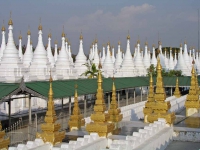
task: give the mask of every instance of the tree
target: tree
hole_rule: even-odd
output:
[[[81,73],[81,77],[83,75],[89,78],[96,78],[98,74],[98,70],[95,64],[91,62],[93,61],[89,60],[90,61],[84,64],[82,65],[84,65],[88,68],[87,69],[82,75]]]
[[[162,76],[166,76],[170,77],[175,76],[183,76],[182,73],[182,71],[180,70],[173,70],[165,71],[163,68],[161,74],[162,72]],[[151,65],[150,66],[147,70],[147,76],[150,76],[150,73],[152,73],[152,76],[157,76],[156,66],[155,68],[153,64]]]

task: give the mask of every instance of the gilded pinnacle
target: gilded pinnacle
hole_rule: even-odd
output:
[[[62,35],[62,37],[65,37],[65,34],[63,30]]]
[[[28,29],[27,35],[31,35],[30,29],[29,31]]]
[[[80,35],[80,40],[83,40],[82,31]]]
[[[1,31],[5,31],[5,28],[3,24]]]
[[[56,39],[54,43],[57,45],[58,43],[58,41]]]
[[[48,35],[48,38],[51,38],[52,36],[50,32]]]

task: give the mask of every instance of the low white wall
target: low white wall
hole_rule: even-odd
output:
[[[173,127],[170,127],[166,125],[166,120],[161,118],[159,119],[153,123],[149,124],[149,125],[144,127],[144,129],[139,129],[139,132],[133,132],[132,136],[126,136],[126,140],[113,140],[113,142],[110,138],[108,142],[112,144],[109,144],[109,148],[113,150],[155,150],[164,150],[167,146],[172,140],[173,131]]]

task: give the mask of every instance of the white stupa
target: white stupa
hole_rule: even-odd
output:
[[[8,33],[8,40],[7,45],[3,52],[3,55],[1,59],[0,72],[0,81],[3,82],[20,82],[21,79],[25,72],[23,65],[19,57],[18,50],[16,48],[13,37],[13,31],[12,33],[13,27],[13,23],[11,17],[8,23],[9,27],[8,28],[9,32]]]
[[[93,53],[92,44],[90,47],[89,58],[88,62],[90,59],[92,62],[93,58]]]
[[[192,59],[193,61],[192,54],[192,46],[189,51],[189,59],[192,66]]]
[[[23,58],[23,64],[25,68],[29,68],[33,57],[33,51],[32,50],[30,38],[31,34],[30,30],[28,30],[27,35],[27,44],[25,52]]]
[[[1,31],[2,29],[2,41],[0,49],[0,59],[3,55],[3,53],[6,47],[5,34],[5,28],[3,24]]]
[[[173,70],[174,68],[174,63],[172,53],[172,49],[170,47],[170,52],[169,65],[169,70]]]
[[[198,51],[196,51],[196,56],[195,63],[197,71],[198,76],[200,74],[200,70],[199,59]]]
[[[192,70],[190,69],[192,69],[190,63],[190,59],[188,54],[186,40],[184,43],[184,47],[183,58],[185,62],[186,66],[187,64],[188,69]],[[196,64],[196,63],[195,62],[195,64]]]
[[[106,57],[103,64],[103,70],[104,72],[103,73],[105,77],[112,77],[113,76],[114,66],[114,65],[111,58],[110,44],[108,41],[107,48],[107,52]]]
[[[55,65],[55,61],[52,53],[51,46],[51,36],[52,36],[50,32],[48,36],[48,41],[47,52],[47,56],[49,61],[51,65],[51,67],[52,69]]]
[[[168,51],[167,53],[166,49],[165,47],[165,51],[164,55],[166,68],[164,69],[169,70],[169,64]],[[161,49],[161,51],[162,51],[162,50]]]
[[[174,69],[177,70],[181,70],[183,75],[188,76],[189,76],[191,75],[190,71],[185,63],[182,53],[182,45],[181,43],[180,48],[179,57],[176,65]]]
[[[60,79],[67,79],[71,78],[72,74],[72,71],[70,67],[69,55],[68,54],[65,47],[65,34],[63,30],[62,37],[62,44],[61,49],[58,56],[56,63],[56,70],[57,78]]]
[[[112,46],[112,60],[114,64],[115,62],[115,55],[114,50],[114,46]]]
[[[168,69],[166,65],[166,61],[165,63],[167,57],[164,56],[162,52],[162,44],[159,40],[158,45],[160,46],[158,48],[159,52],[158,57],[160,58],[160,62],[163,70],[164,69],[167,70]]]
[[[175,49],[174,60],[174,68],[176,66],[177,62],[177,53]]]
[[[73,68],[74,66],[74,64],[71,51],[71,44],[72,43],[68,42],[68,52],[70,63],[70,67]]]
[[[77,75],[79,76],[84,73],[87,69],[87,68],[84,64],[88,63],[87,62],[87,59],[84,53],[83,46],[83,37],[81,32],[80,38],[79,51],[76,57],[76,59],[74,65],[75,68],[74,68]],[[82,77],[84,77],[83,75]]]
[[[155,68],[157,65],[157,61],[155,53],[155,45],[153,44],[152,48],[153,46],[152,51],[151,65],[154,65]]]
[[[144,65],[146,69],[150,67],[150,61],[149,56],[148,49],[147,45],[148,46],[147,42],[145,42],[145,48],[143,60]]]
[[[57,46],[58,43],[56,39],[55,44],[55,48],[54,55],[54,59],[55,63],[56,63],[58,55],[58,51]]]
[[[94,44],[95,42],[94,47],[94,54],[93,61],[92,61],[96,66],[98,69],[99,61],[98,49],[97,46],[98,48],[97,42],[98,42],[96,38],[95,40]]]
[[[117,68],[117,71],[120,67],[121,68],[122,61],[123,61],[122,57],[122,53],[120,47],[120,40],[118,43],[118,51],[116,55],[116,59],[114,65],[116,70]]]
[[[125,55],[123,59],[120,71],[120,75],[117,76],[130,77],[137,75],[135,73],[135,71],[132,55],[130,49],[130,35],[128,35],[127,38],[127,46]]]
[[[138,39],[137,44],[137,51],[134,61],[134,65],[136,72],[137,76],[144,76],[145,75],[146,77],[146,69],[143,63],[140,51],[140,42]]]
[[[102,55],[101,60],[101,64],[103,65],[106,55],[105,54],[105,46],[103,45]]]
[[[40,24],[38,28],[39,32],[38,30],[39,37],[38,35],[38,42],[36,48],[34,52],[33,57],[30,68],[29,72],[29,76],[28,80],[34,81],[41,80],[47,80],[49,79],[50,71],[50,64],[48,60],[47,53],[43,44],[42,35],[42,25]]]
[[[20,32],[19,39],[19,45],[18,52],[21,62],[23,59],[22,46],[22,37]]]

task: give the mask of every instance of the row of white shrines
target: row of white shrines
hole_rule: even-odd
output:
[[[24,54],[22,52],[22,38],[23,37],[19,36],[19,49],[16,48],[13,36],[13,23],[11,18],[8,23],[8,40],[6,45],[5,34],[6,31],[4,25],[2,28],[2,41],[0,51],[0,82],[18,82],[23,76],[25,81],[25,82],[30,81],[49,80],[50,69],[54,80],[70,79],[77,78],[85,78],[85,76],[81,76],[88,68],[82,64],[93,63],[97,66],[101,63],[104,77],[109,77],[113,76],[118,77],[146,76],[147,72],[147,68],[152,64],[156,67],[157,61],[155,53],[155,46],[153,46],[152,53],[152,57],[150,54],[147,43],[145,43],[145,48],[143,53],[140,47],[140,41],[138,40],[136,47],[135,45],[134,57],[132,56],[130,48],[130,35],[127,36],[127,45],[125,55],[121,50],[119,41],[118,45],[118,49],[115,56],[114,48],[111,47],[109,42],[107,45],[107,52],[104,46],[101,54],[98,50],[97,40],[94,41],[90,49],[89,59],[85,56],[83,49],[83,37],[81,33],[80,38],[80,42],[79,51],[75,58],[75,62],[73,62],[70,45],[68,41],[65,36],[64,31],[62,34],[62,45],[58,55],[57,42],[55,44],[55,51],[53,56],[51,46],[51,34],[48,35],[48,45],[46,49],[45,49],[42,38],[42,25],[40,24],[38,28],[38,42],[35,50],[33,53],[33,47],[31,41],[31,33],[29,29],[27,33],[28,37],[27,43],[26,50]],[[200,72],[200,66],[198,54],[194,49],[188,51],[186,41],[184,44],[184,48],[182,48],[182,43],[180,46],[180,52],[177,60],[177,55],[175,52],[175,56],[173,59],[172,50],[170,50],[170,54],[162,53],[162,46],[160,41],[159,46],[160,52],[158,56],[161,60],[161,64],[166,71],[175,69],[176,70],[181,70],[184,75],[190,76],[190,72],[193,60],[195,60],[196,69],[199,74]]]

